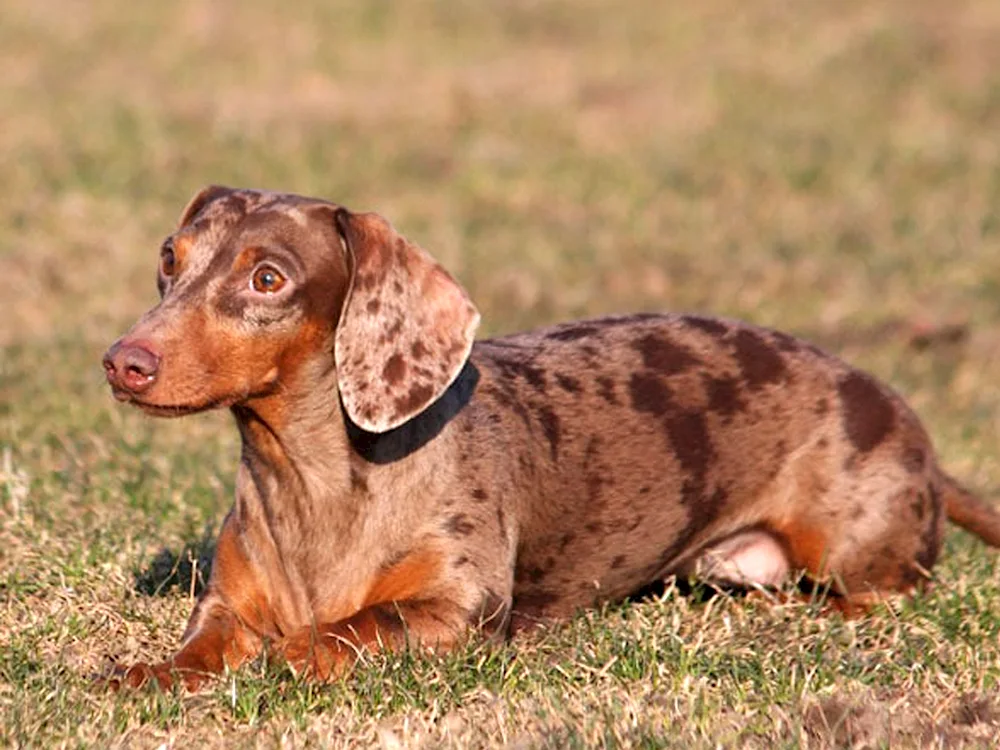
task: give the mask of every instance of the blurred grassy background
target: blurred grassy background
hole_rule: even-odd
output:
[[[156,249],[191,194],[209,181],[306,193],[382,213],[456,272],[482,310],[486,335],[607,311],[686,309],[746,318],[807,336],[894,384],[922,413],[950,469],[974,486],[996,495],[1000,343],[1000,9],[995,0],[788,0],[610,3],[585,0],[348,2],[41,0],[5,4],[0,11],[0,572],[0,738],[12,743],[92,742],[229,741],[332,741],[319,714],[267,693],[279,707],[251,714],[229,711],[223,693],[202,703],[164,697],[122,703],[90,693],[82,676],[112,655],[162,657],[177,639],[190,606],[185,589],[152,598],[133,585],[164,546],[169,560],[198,547],[228,507],[237,447],[226,414],[160,423],[116,406],[105,390],[99,360],[103,349],[155,300]],[[660,653],[671,670],[707,688],[605,715],[586,702],[619,700],[588,683],[589,671],[560,667],[536,685],[574,696],[543,720],[498,676],[499,705],[523,719],[524,732],[503,733],[456,697],[459,732],[417,700],[412,720],[426,735],[371,723],[377,700],[346,716],[341,740],[474,743],[631,744],[668,739],[666,717],[683,747],[723,742],[775,704],[747,699],[720,709],[717,679]],[[997,683],[996,640],[987,627],[943,673],[919,685],[931,702],[913,704],[915,738],[952,711],[951,702]],[[810,706],[830,696],[805,684],[760,731],[763,745],[836,742],[838,734],[809,729]],[[943,588],[996,591],[993,557],[956,535]],[[712,615],[673,600],[639,616],[655,618],[649,632],[679,633]],[[953,736],[973,743],[990,724],[976,720]],[[908,624],[919,631],[940,621],[918,612]],[[279,690],[265,673],[245,690]],[[734,640],[759,638],[751,617]],[[819,663],[833,679],[843,652]],[[997,605],[985,597],[985,623],[1000,619]],[[899,637],[918,663],[909,630]],[[535,666],[559,657],[542,649]],[[645,676],[617,691],[639,691]],[[941,678],[954,689],[932,693]]]

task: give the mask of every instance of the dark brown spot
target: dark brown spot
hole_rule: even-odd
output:
[[[557,374],[555,377],[557,384],[564,390],[570,393],[576,393],[580,391],[580,383],[577,379],[567,375],[561,374]]]
[[[859,372],[850,372],[837,383],[843,411],[843,424],[845,432],[852,443],[861,453],[867,453],[879,445],[893,429],[895,418],[895,411],[891,402],[871,377]]]
[[[473,498],[480,501],[485,500],[488,496],[485,490],[481,488],[476,488],[471,493]]]
[[[367,493],[369,488],[365,476],[356,469],[352,467],[350,473],[351,490],[355,492],[360,492]]]
[[[788,374],[784,360],[780,353],[760,335],[750,329],[740,329],[733,339],[734,354],[747,385],[752,389],[758,389],[766,385],[780,382],[786,379]]]
[[[467,536],[475,530],[475,525],[471,522],[466,514],[458,513],[450,517],[446,523],[445,528],[450,534],[461,536]]]
[[[779,331],[772,331],[771,336],[772,340],[778,349],[784,352],[791,353],[797,352],[801,347],[799,340],[789,334]]]
[[[682,372],[699,363],[698,359],[686,348],[668,338],[649,333],[632,342],[632,348],[639,352],[642,357],[644,366],[653,371],[666,375],[672,375]]]
[[[704,489],[696,492],[697,488],[690,487],[686,481],[682,493],[682,498],[701,497],[701,501],[694,505],[688,504],[690,512],[688,522],[669,547],[662,552],[659,561],[661,571],[682,552],[690,543],[693,537],[701,532],[713,522],[725,507],[728,496],[728,490],[723,487],[717,487],[711,495],[707,495]]]
[[[390,357],[384,366],[382,374],[383,379],[392,386],[396,385],[404,378],[407,368],[407,364],[403,357],[397,352]]]
[[[630,379],[629,386],[633,408],[637,411],[648,413],[658,416],[662,415],[668,410],[670,395],[670,390],[658,376],[645,373],[634,373]]]
[[[385,333],[385,339],[390,342],[395,340],[402,329],[403,325],[403,318],[397,318]]]
[[[546,338],[559,341],[573,341],[593,335],[597,333],[598,329],[592,326],[586,325],[569,325],[571,326],[561,327],[547,334]]]
[[[607,376],[598,376],[597,380],[598,386],[598,393],[607,403],[614,405],[618,405],[618,400],[614,392],[614,380]]]
[[[770,463],[770,469],[768,472],[769,479],[773,479],[777,477],[784,465],[784,460],[788,453],[788,448],[786,440],[782,439],[777,441],[774,447],[773,459]]]
[[[406,415],[409,416],[425,405],[431,398],[433,394],[433,390],[429,384],[413,384],[413,386],[407,395],[394,400],[395,412],[396,418]]]
[[[814,412],[816,415],[821,417],[826,415],[829,411],[829,401],[825,398],[821,398],[816,401],[814,408]]]
[[[615,556],[612,560],[610,564],[611,569],[617,569],[622,567],[625,563],[627,558],[624,554],[620,554]]]
[[[746,409],[747,405],[741,393],[741,385],[735,378],[727,377],[712,378],[706,376],[705,383],[708,400],[708,409],[724,417],[730,417]]]
[[[428,349],[425,346],[419,339],[411,345],[411,354],[413,358],[418,360],[421,359],[429,353]]]
[[[397,278],[393,282],[393,291],[397,296],[402,295],[403,291],[403,287],[401,282]]]
[[[714,456],[714,452],[705,418],[702,413],[694,411],[676,411],[668,416],[663,422],[675,455],[683,469],[699,482],[703,482]]]
[[[454,563],[454,567],[461,567],[469,563],[469,559],[467,555],[462,555],[456,559]]]
[[[561,431],[559,418],[551,408],[546,406],[538,409],[538,418],[541,423],[544,434],[549,443],[551,454],[554,461],[557,457]]]
[[[595,534],[603,531],[603,525],[598,522],[588,522],[584,527],[587,532]]]
[[[583,467],[588,468],[597,461],[601,453],[602,439],[600,435],[591,435],[588,439],[583,459]]]
[[[684,316],[682,319],[685,324],[689,326],[703,331],[714,336],[722,336],[729,332],[729,326],[716,319],[697,316]]]
[[[645,517],[641,514],[636,514],[631,521],[626,529],[627,534],[628,533],[632,532],[636,529],[645,521]],[[620,528],[621,523],[617,524]]]
[[[559,552],[561,553],[565,552],[566,547],[570,545],[575,539],[575,535],[572,533],[564,533],[561,537],[559,543]]]
[[[587,489],[587,499],[589,505],[595,505],[599,507],[603,505],[602,500],[602,489],[607,480],[603,475],[595,473],[592,473],[587,476],[585,481]]]
[[[643,486],[639,488],[639,494],[648,494],[650,490],[650,486]]]
[[[546,387],[545,379],[543,371],[539,368],[533,367],[525,364],[521,369],[521,373],[527,382],[539,391],[544,392]]]
[[[670,549],[675,551],[674,547],[708,524],[716,515],[727,493],[719,486],[713,495],[709,495],[710,489],[707,480],[709,469],[715,457],[715,451],[709,435],[708,425],[702,412],[671,409],[663,419],[663,425],[669,442],[684,477],[681,489],[680,502],[691,510],[687,527]]]
[[[371,298],[366,305],[366,309],[368,313],[372,314],[376,314],[380,308],[381,304],[380,300],[377,298]]]
[[[533,387],[537,390],[544,393],[546,389],[546,382],[543,370],[527,363],[514,360],[504,360],[496,362],[502,372],[507,378],[521,377]]]

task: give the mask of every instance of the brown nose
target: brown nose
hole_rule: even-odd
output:
[[[139,394],[149,389],[156,380],[160,362],[160,357],[147,342],[129,342],[120,340],[111,346],[104,357],[103,362],[108,382],[116,391],[121,390],[133,394]]]

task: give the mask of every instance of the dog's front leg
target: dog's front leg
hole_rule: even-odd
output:
[[[118,668],[107,682],[115,689],[124,685],[137,688],[155,680],[159,687],[167,690],[177,683],[190,691],[197,691],[212,676],[222,673],[226,666],[235,667],[260,650],[260,639],[238,620],[223,602],[205,600],[200,603],[193,616],[182,648],[168,660],[155,664],[137,663],[127,668]]]
[[[222,673],[226,667],[233,669],[260,652],[262,645],[262,635],[273,631],[267,597],[245,551],[232,513],[225,521],[217,543],[210,580],[207,588],[189,620],[180,649],[170,659],[156,664],[138,663],[127,668],[119,667],[106,680],[114,690],[122,686],[139,687],[154,680],[163,690],[179,684],[192,691],[199,689],[212,676]]]

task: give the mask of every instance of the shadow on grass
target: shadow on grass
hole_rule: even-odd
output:
[[[666,580],[653,582],[641,588],[624,599],[629,603],[639,603],[663,597],[670,587],[680,595],[697,603],[705,603],[718,596],[743,597],[748,593],[748,589],[734,585],[722,585],[684,578],[670,578]]]
[[[207,529],[201,539],[187,543],[177,552],[164,548],[153,557],[145,567],[135,571],[135,590],[139,593],[148,596],[162,596],[177,590],[197,596],[203,590],[209,579],[216,545],[215,533]]]
[[[625,598],[626,603],[639,603],[663,597],[669,589],[673,589],[677,594],[698,604],[704,604],[717,597],[722,596],[740,599],[745,598],[755,590],[741,585],[682,578],[669,578],[663,581],[657,581],[643,587]],[[839,594],[834,591],[830,582],[822,583],[816,582],[803,575],[796,580],[790,581],[784,591],[799,595],[802,601],[820,603],[841,598]]]

